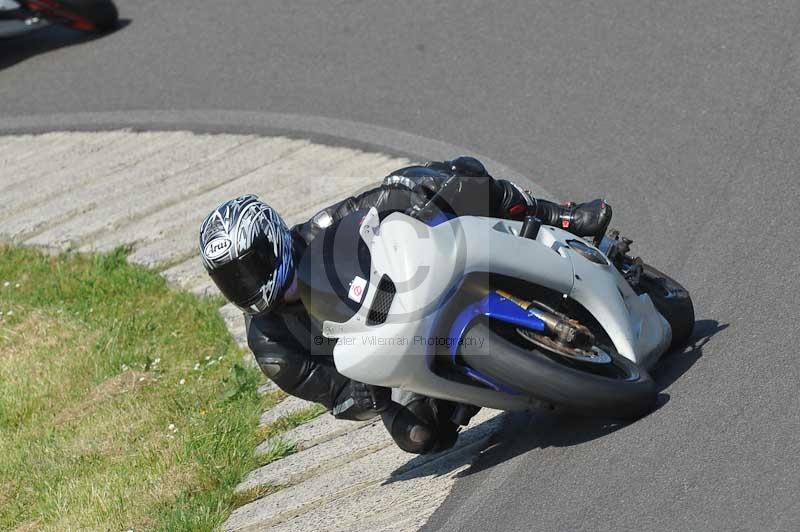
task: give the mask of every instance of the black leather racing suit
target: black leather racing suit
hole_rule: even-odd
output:
[[[459,176],[459,193],[451,205],[457,215],[479,215],[506,218],[521,219],[534,208],[536,202],[528,193],[509,181],[492,178],[480,162],[472,158],[462,157],[455,160],[403,168],[386,177],[380,186],[344,200],[321,211],[308,221],[293,227],[295,265],[300,259],[308,245],[323,229],[354,211],[376,207],[382,216],[397,211],[404,211],[426,200],[438,191],[444,181],[454,175]],[[351,396],[354,383],[337,372],[332,361],[332,344],[316,345],[315,338],[321,338],[321,331],[314,328],[301,302],[282,305],[268,314],[247,319],[248,343],[264,373],[280,388],[291,395],[322,404],[327,408],[339,412],[336,417],[359,420],[373,418],[377,412],[369,409],[341,408]],[[446,402],[407,394],[394,399],[399,402],[382,415],[387,428],[400,447],[410,452],[430,452],[452,446],[457,436],[458,425],[449,419],[455,406]],[[434,428],[420,441],[408,441],[408,426],[421,421]]]

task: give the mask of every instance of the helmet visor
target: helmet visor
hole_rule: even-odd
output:
[[[210,276],[225,298],[243,310],[253,312],[253,306],[260,302],[263,292],[263,288],[273,275],[275,263],[274,259],[270,260],[260,254],[252,251],[209,272]],[[259,306],[261,311],[266,302],[262,302]]]

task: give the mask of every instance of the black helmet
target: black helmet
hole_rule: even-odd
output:
[[[225,297],[246,313],[255,314],[267,311],[281,298],[293,279],[294,270],[291,234],[281,217],[269,206],[261,201],[254,195],[246,195],[223,203],[207,216],[200,228],[200,250],[205,269]]]

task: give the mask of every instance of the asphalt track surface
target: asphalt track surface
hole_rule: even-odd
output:
[[[205,110],[233,110],[335,118],[418,134],[484,153],[524,173],[558,197],[579,199],[603,196],[615,206],[615,225],[636,240],[635,251],[685,283],[695,297],[697,347],[669,357],[654,374],[663,388],[660,409],[628,427],[542,414],[510,415],[498,441],[464,477],[426,527],[436,530],[800,530],[800,409],[797,318],[800,272],[796,230],[800,200],[800,6],[795,2],[519,1],[493,2],[456,1],[426,2],[308,1],[118,0],[128,26],[102,39],[81,42],[58,30],[0,45],[0,126],[14,126],[16,116],[103,111],[195,110],[198,124]]]

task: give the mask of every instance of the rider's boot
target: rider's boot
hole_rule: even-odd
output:
[[[546,224],[560,227],[578,236],[588,236],[602,238],[612,218],[612,207],[600,198],[586,203],[576,204],[571,202],[564,205],[560,205],[546,200],[537,199],[534,214]]]

